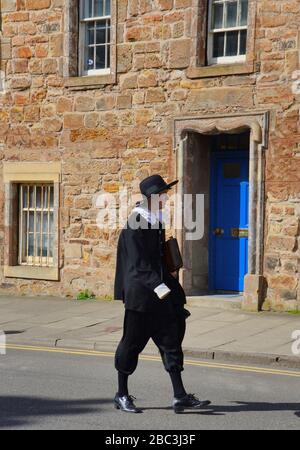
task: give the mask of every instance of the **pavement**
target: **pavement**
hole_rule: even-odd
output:
[[[187,306],[192,315],[187,319],[187,331],[183,346],[186,356],[210,360],[238,362],[244,364],[261,364],[281,367],[300,368],[300,344],[296,345],[291,334],[300,329],[300,316],[287,313],[274,313],[270,312],[250,313],[234,308],[230,309],[222,309],[218,303],[217,308],[212,306],[213,302],[202,304],[191,299]],[[5,331],[7,343],[15,346],[20,345],[78,349],[114,352],[122,336],[124,309],[122,302],[98,300],[86,300],[82,301],[51,297],[18,297],[0,296],[0,330]],[[143,353],[147,355],[158,355],[158,351],[154,344],[150,341]],[[299,355],[293,355],[292,344],[299,349]]]

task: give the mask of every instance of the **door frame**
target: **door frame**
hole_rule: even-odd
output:
[[[268,147],[270,115],[269,109],[221,115],[216,114],[200,116],[180,117],[174,118],[174,147],[176,170],[176,175],[179,182],[177,186],[177,199],[175,203],[176,219],[183,224],[183,212],[182,204],[189,176],[185,171],[185,157],[189,144],[189,133],[196,133],[203,135],[226,133],[239,133],[250,129],[249,172],[249,210],[248,273],[245,278],[245,283],[243,308],[252,311],[259,311],[264,300],[265,290],[265,280],[263,273],[264,231],[265,205],[265,151]],[[180,280],[188,295],[193,292],[192,277],[191,241],[186,241],[184,226],[174,230],[183,255],[184,267],[180,274]]]
[[[210,156],[210,206],[209,204],[210,212],[210,220],[215,217],[216,211],[213,212],[212,209],[215,209],[217,205],[216,199],[217,197],[217,187],[218,183],[216,181],[213,177],[213,169],[214,165],[218,160],[223,159],[229,159],[237,157],[249,160],[250,151],[245,150],[237,151],[211,151]],[[215,242],[211,231],[214,225],[211,223],[209,223],[209,251],[208,255],[209,261],[209,291],[217,291],[215,284],[215,272],[214,267],[216,254],[215,253]],[[221,291],[226,291],[225,289],[221,289]],[[248,201],[248,209],[249,207],[249,199]],[[249,175],[248,178],[249,181]],[[217,290],[220,291],[220,289]]]

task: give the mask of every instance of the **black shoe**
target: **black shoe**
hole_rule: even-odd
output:
[[[187,394],[187,395],[179,399],[178,398],[174,398],[173,403],[173,408],[175,413],[178,413],[182,412],[186,409],[194,410],[197,409],[201,409],[205,407],[210,405],[212,403],[208,400],[202,401],[197,398],[194,394]]]
[[[140,413],[143,411],[139,409],[134,405],[133,401],[135,397],[129,395],[119,396],[117,393],[114,399],[114,405],[116,409],[119,409],[126,412],[135,413]]]

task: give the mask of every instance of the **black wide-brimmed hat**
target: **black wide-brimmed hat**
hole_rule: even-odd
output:
[[[142,194],[148,198],[149,197],[154,194],[158,194],[166,190],[168,190],[178,183],[179,180],[176,180],[168,184],[167,184],[161,176],[156,174],[148,177],[143,180],[140,184],[140,189]]]

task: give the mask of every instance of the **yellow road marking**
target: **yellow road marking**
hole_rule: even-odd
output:
[[[208,368],[224,369],[236,371],[258,373],[263,374],[280,375],[300,378],[300,371],[294,371],[264,368],[249,366],[208,362],[185,359],[185,365],[198,366]],[[6,344],[6,346],[0,345],[0,348],[4,348],[14,350],[20,350],[40,352],[57,353],[72,355],[83,356],[109,357],[112,358],[116,354],[112,352],[104,352],[92,350],[84,350],[65,348],[56,348],[32,346]],[[141,355],[139,359],[146,361],[161,361],[160,357],[145,355]]]

